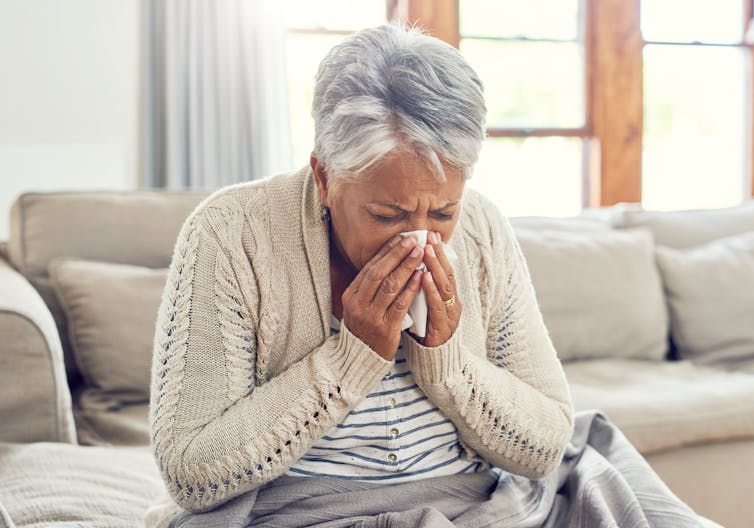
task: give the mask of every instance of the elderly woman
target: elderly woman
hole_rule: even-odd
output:
[[[153,362],[151,411],[152,447],[170,496],[147,513],[148,526],[452,526],[509,525],[565,525],[568,499],[554,499],[580,457],[563,457],[574,431],[574,412],[564,374],[538,308],[525,262],[509,224],[489,200],[465,187],[484,137],[485,106],[480,79],[455,49],[416,30],[389,25],[359,32],[330,51],[317,72],[313,106],[316,134],[309,167],[294,173],[223,188],[201,203],[186,221],[179,236],[159,312]],[[678,506],[679,526],[694,526],[693,514],[673,497]],[[626,508],[615,519],[645,518],[640,509]],[[651,486],[663,487],[655,476]]]

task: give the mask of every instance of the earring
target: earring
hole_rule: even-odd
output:
[[[321,212],[320,214],[320,218],[323,223],[328,223],[330,220],[330,214],[329,209],[320,202],[320,208]]]

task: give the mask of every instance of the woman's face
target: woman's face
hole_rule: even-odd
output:
[[[465,179],[461,171],[443,163],[446,176],[445,182],[440,182],[424,161],[411,154],[389,154],[370,170],[357,178],[342,180],[334,186],[327,181],[327,176],[314,155],[311,160],[321,202],[329,208],[336,251],[344,261],[359,270],[375,255],[383,244],[400,232],[418,230],[428,230],[440,232],[443,243],[449,240],[459,218]]]

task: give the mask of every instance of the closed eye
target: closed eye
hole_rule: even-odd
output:
[[[453,214],[442,213],[440,212],[436,212],[431,214],[439,220],[443,221],[447,221],[452,219],[453,218]]]
[[[396,222],[402,219],[402,215],[392,216],[388,216],[380,215],[372,213],[372,216],[377,220],[384,223],[391,223]]]

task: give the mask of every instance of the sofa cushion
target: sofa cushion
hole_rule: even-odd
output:
[[[603,221],[608,223],[613,227],[620,223],[621,219],[626,212],[633,211],[643,211],[644,209],[641,203],[637,202],[620,202],[612,205],[606,206],[587,207],[583,209],[579,215],[580,218]]]
[[[545,322],[560,359],[564,361],[597,357],[625,357],[651,359],[663,359],[667,350],[668,318],[660,280],[654,259],[654,248],[651,235],[644,231],[598,231],[578,232],[520,229],[515,233],[527,262],[538,302]]]
[[[754,230],[748,233],[718,240],[711,243],[683,250],[657,247],[657,260],[663,280],[670,309],[672,335],[679,357],[715,364],[721,364],[754,359]]]
[[[50,274],[60,302],[65,312],[71,342],[78,367],[88,385],[109,393],[133,393],[145,400],[149,398],[152,349],[157,312],[167,276],[167,269],[153,269],[137,266],[68,259],[56,259],[50,263]]]
[[[61,526],[91,526],[124,527],[143,526],[145,513],[154,498],[164,493],[164,486],[149,448],[109,447],[88,447],[57,443],[40,442],[29,444],[0,443],[0,495],[3,505],[16,527]]]
[[[582,231],[607,231],[612,229],[610,222],[604,218],[578,217],[565,217],[528,216],[508,217],[515,232],[522,229],[533,230]]]
[[[685,361],[655,361],[620,359],[600,359],[568,363],[564,367],[576,410],[600,409],[618,426],[641,453],[645,454],[684,445],[739,438],[754,438],[754,375],[726,371]]]
[[[707,243],[717,239],[754,230],[754,200],[750,200],[739,206],[726,208],[701,210],[667,211],[625,210],[615,218],[614,225],[618,228],[632,228],[643,227],[650,230],[653,234],[656,244],[677,248],[686,248]]]
[[[64,314],[58,302],[48,274],[48,265],[53,258],[65,256],[82,259],[145,266],[154,268],[167,267],[171,260],[177,235],[184,221],[201,200],[210,194],[206,191],[192,191],[141,190],[135,191],[45,192],[24,193],[15,200],[11,208],[10,222],[9,253],[12,263],[38,290],[55,319],[63,348],[69,382],[72,386],[80,381],[68,338]]]
[[[150,445],[149,402],[138,399],[129,400],[121,394],[109,394],[90,387],[86,387],[82,385],[75,390],[72,396],[73,402],[73,413],[76,424],[78,443],[82,445],[102,445],[125,446]]]

